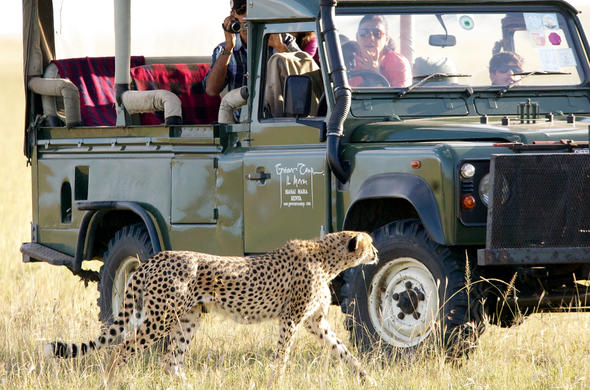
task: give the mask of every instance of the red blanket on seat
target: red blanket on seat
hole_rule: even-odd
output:
[[[159,64],[139,66],[131,69],[131,75],[137,90],[148,90],[161,89],[168,90],[176,94],[180,98],[182,106],[183,124],[205,124],[212,123],[217,121],[219,106],[221,100],[219,96],[211,97],[205,94],[202,81],[209,68],[209,64],[194,63],[196,64]],[[152,114],[141,114],[141,124],[159,124],[163,123],[162,113]]]
[[[71,80],[78,87],[80,94],[81,119],[84,126],[114,126],[116,121],[115,102],[114,79],[115,68],[114,57],[87,57],[83,58],[63,59],[53,61],[58,69],[59,77]],[[145,64],[145,58],[141,56],[131,57],[131,68]]]

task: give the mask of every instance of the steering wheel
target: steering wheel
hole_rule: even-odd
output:
[[[362,80],[358,87],[374,87],[378,86],[385,87],[390,87],[390,83],[384,76],[377,72],[372,70],[353,70],[348,72],[348,78],[361,77]]]

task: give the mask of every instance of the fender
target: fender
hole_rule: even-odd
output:
[[[349,217],[349,212],[357,202],[368,199],[387,198],[398,198],[406,200],[412,205],[418,214],[425,229],[433,241],[440,244],[445,244],[445,238],[441,222],[440,214],[437,202],[431,189],[427,182],[419,176],[405,173],[388,173],[372,176],[363,182],[359,191],[351,203],[345,216],[344,225],[346,227]]]
[[[80,201],[75,203],[79,210],[87,210],[82,218],[79,230],[73,266],[73,272],[78,274],[81,270],[86,241],[91,221],[93,217],[98,211],[111,210],[129,210],[136,214],[141,218],[147,229],[154,253],[161,252],[160,238],[153,220],[148,212],[138,203],[125,201]]]

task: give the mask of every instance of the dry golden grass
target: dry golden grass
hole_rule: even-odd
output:
[[[64,361],[45,358],[40,351],[41,344],[58,338],[71,342],[94,338],[99,330],[96,302],[97,294],[93,284],[86,288],[66,270],[44,264],[22,264],[19,249],[21,242],[29,240],[29,223],[31,219],[30,174],[22,154],[24,102],[20,61],[22,57],[18,42],[0,42],[0,125],[2,135],[0,175],[2,186],[0,209],[0,340],[0,389],[84,389],[101,387],[108,350],[76,361]],[[434,389],[573,389],[590,388],[590,314],[569,313],[565,314],[537,314],[525,320],[523,325],[508,330],[490,326],[471,358],[458,365],[445,364],[440,356],[420,356],[412,362],[391,362],[382,357],[366,358],[364,363],[381,388]],[[207,316],[193,341],[187,357],[187,381],[179,382],[167,376],[159,367],[157,351],[150,351],[135,359],[121,371],[122,388],[131,389],[181,388],[214,389],[243,389],[266,388],[295,389],[356,389],[360,386],[349,368],[329,357],[316,341],[302,332],[298,335],[286,375],[281,383],[273,382],[270,366],[277,336],[276,323],[249,326],[237,325],[225,319]],[[343,340],[348,340],[340,313],[334,308],[329,319]]]

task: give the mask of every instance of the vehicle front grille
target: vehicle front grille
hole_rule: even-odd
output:
[[[487,241],[486,248],[541,248],[564,247],[590,247],[590,154],[530,154],[500,155],[492,156],[491,169],[493,185],[488,212]]]

